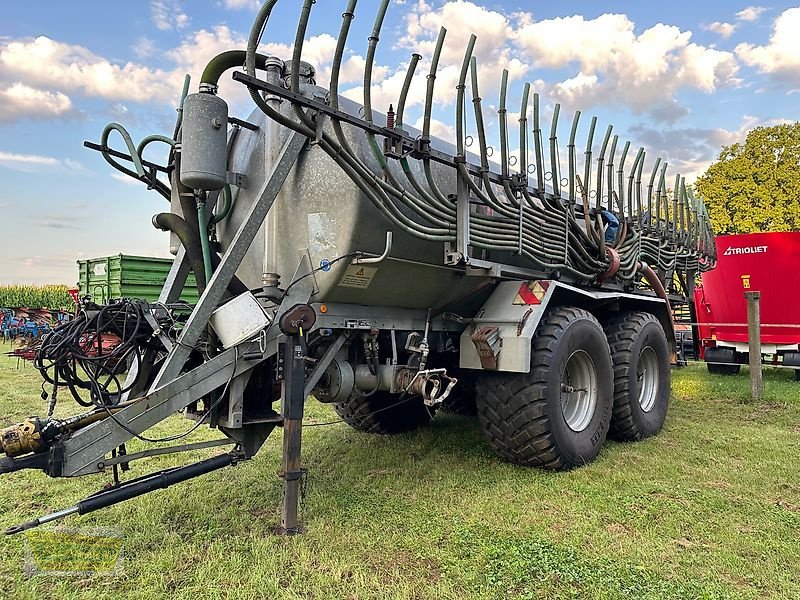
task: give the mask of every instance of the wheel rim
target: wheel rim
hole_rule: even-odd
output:
[[[569,428],[576,432],[580,432],[587,428],[595,413],[598,397],[596,368],[589,354],[582,350],[577,350],[571,354],[566,363],[561,378],[561,408],[564,419]]]
[[[648,412],[652,410],[656,402],[659,384],[658,359],[655,351],[651,346],[647,346],[641,351],[637,366],[638,398],[639,405],[644,412]]]

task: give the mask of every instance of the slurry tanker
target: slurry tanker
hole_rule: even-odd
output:
[[[576,146],[581,113],[577,111],[562,138],[559,103],[552,106],[549,123],[543,123],[543,104],[527,83],[520,92],[517,123],[509,123],[508,71],[501,72],[498,103],[499,164],[492,161],[472,35],[465,49],[453,95],[454,141],[431,136],[433,99],[446,30],[442,28],[424,74],[420,55],[413,54],[397,101],[378,112],[372,102],[372,71],[388,0],[380,2],[367,49],[361,105],[341,96],[340,69],[357,0],[345,6],[327,88],[315,84],[315,66],[303,61],[303,44],[314,1],[303,1],[292,56],[278,57],[258,53],[276,0],[267,1],[257,15],[246,47],[223,52],[208,63],[193,94],[185,86],[173,135],[151,135],[136,145],[122,125],[109,124],[98,143],[85,143],[118,169],[169,200],[171,210],[153,216],[153,226],[169,232],[175,260],[157,303],[127,298],[100,305],[84,302],[74,320],[47,335],[34,361],[43,378],[46,413],[2,430],[0,473],[39,468],[53,478],[108,472],[112,486],[69,507],[9,529],[13,533],[72,514],[82,514],[249,459],[277,427],[283,429],[283,533],[298,532],[297,502],[304,471],[300,462],[304,404],[309,397],[331,405],[343,423],[368,434],[398,434],[428,425],[440,407],[473,406],[488,444],[503,459],[519,465],[565,471],[594,461],[609,434],[632,442],[658,433],[666,417],[675,344],[671,309],[692,297],[696,274],[714,268],[716,248],[706,209],[680,176],[668,181],[666,163],[658,158],[646,165],[646,152],[590,121],[584,146]],[[131,463],[167,453],[214,447],[230,447],[213,458],[126,481],[119,477]],[[177,411],[194,420],[186,434],[204,425],[220,432],[217,440],[174,444],[182,435],[160,438],[148,430]],[[256,109],[246,118],[234,117],[217,91],[221,76],[231,77],[248,92]],[[427,76],[421,130],[406,124],[406,108],[413,78]],[[166,165],[144,160],[142,151],[152,143],[170,146]],[[73,400],[83,407],[71,418],[54,418],[55,403]],[[191,272],[200,298],[193,306],[178,300]],[[124,444],[135,438],[153,446],[129,453]],[[108,139],[119,134],[125,146],[112,149]]]

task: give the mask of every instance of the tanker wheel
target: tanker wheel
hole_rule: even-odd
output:
[[[614,406],[611,420],[610,435],[616,439],[624,441],[638,441],[657,434],[663,426],[668,409],[670,390],[670,350],[666,335],[661,324],[654,315],[644,312],[629,312],[613,316],[604,326],[611,351],[614,374]]]
[[[448,397],[441,403],[441,409],[445,412],[452,414],[467,416],[475,416],[477,411],[476,404],[476,388],[478,372],[471,370],[453,370],[458,382]]]
[[[712,374],[727,375],[737,375],[740,371],[741,365],[736,362],[736,352],[734,348],[710,348],[705,351],[704,358],[707,363],[708,372]]]
[[[399,395],[377,390],[373,395],[352,394],[346,401],[334,404],[334,409],[343,421],[353,428],[362,432],[380,434],[397,434],[414,430],[430,423],[436,408],[426,406],[421,396],[412,396],[404,398]]]
[[[477,406],[479,422],[490,445],[499,456],[518,465],[540,467],[553,470],[566,470],[591,462],[599,453],[608,432],[613,402],[613,373],[609,348],[603,329],[593,315],[582,309],[571,307],[558,307],[548,312],[538,325],[532,341],[530,373],[482,373],[477,385]]]

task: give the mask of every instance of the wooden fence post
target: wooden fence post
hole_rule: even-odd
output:
[[[763,389],[762,366],[760,331],[760,292],[756,291],[744,292],[747,303],[748,329],[749,355],[749,373],[752,400],[761,400]]]

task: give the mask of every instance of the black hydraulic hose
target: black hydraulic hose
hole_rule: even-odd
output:
[[[558,167],[557,138],[557,126],[560,109],[560,103],[555,104],[551,123],[550,144],[551,177],[554,197],[560,200],[561,196],[560,191],[560,173]]]
[[[453,239],[446,230],[438,230],[420,226],[409,219],[389,201],[378,187],[374,174],[363,168],[355,156],[333,142],[328,135],[323,132],[323,139],[320,146],[343,170],[369,200],[393,223],[403,230],[417,237],[434,241],[447,241]],[[258,13],[248,39],[245,67],[248,75],[255,76],[256,51],[271,12],[277,0],[267,0]],[[305,115],[295,106],[295,110],[303,118],[303,122],[293,121],[268,105],[255,88],[249,88],[250,95],[255,104],[270,118],[282,125],[311,138],[315,137],[315,130],[307,124]],[[293,58],[299,65],[299,53],[300,47],[296,47]],[[298,27],[304,27],[303,20]]]
[[[159,213],[152,218],[153,225],[163,231],[171,231],[177,235],[183,246],[196,280],[198,292],[202,294],[207,284],[205,274],[202,251],[198,233],[181,217],[173,213]],[[228,287],[229,292],[234,295],[239,295],[248,291],[247,286],[234,275]],[[215,270],[222,260],[216,253],[212,252],[211,257],[212,266]]]
[[[487,144],[482,109],[481,98],[479,94],[477,71],[477,58],[471,55],[470,62],[471,85],[472,89],[474,112],[476,123],[481,163],[481,174],[485,190],[485,194],[491,201],[490,205],[493,207],[497,206],[496,210],[507,216],[513,216],[509,209],[503,206],[501,202],[496,195],[492,184],[488,176],[489,170],[489,166]]]
[[[436,74],[447,30],[441,26],[438,36],[431,62],[430,70],[427,78],[425,104],[423,114],[423,123],[422,138],[425,142],[430,140],[430,133],[431,115]],[[434,198],[438,201],[441,206],[447,206],[451,204],[444,194],[441,191],[432,173],[430,157],[423,157],[423,169],[430,188]],[[474,37],[476,36],[472,35],[468,44],[468,53],[474,46]],[[463,128],[461,132],[463,137]]]
[[[626,212],[624,208],[626,196],[625,197],[624,174],[624,169],[627,156],[630,146],[630,141],[626,141],[621,154],[617,171],[619,194],[619,199],[620,211],[622,215],[627,215],[627,217],[631,217],[630,209]]]
[[[634,215],[634,201],[635,195],[634,182],[638,166],[643,157],[644,150],[641,146],[637,153],[630,171],[628,178],[628,216],[632,218]],[[640,210],[636,213],[638,218]]]
[[[636,200],[638,223],[640,229],[642,228],[643,220],[642,189],[642,173],[645,161],[645,155],[642,148],[641,160],[639,161],[636,173]]]
[[[568,146],[568,177],[569,193],[568,197],[571,203],[576,203],[575,190],[576,164],[575,139],[581,114],[581,110],[576,110],[574,115],[569,137]]]
[[[657,157],[651,174],[647,188],[647,218],[648,218],[646,231],[651,232],[653,229],[653,189],[655,182],[655,178],[662,158]]]
[[[462,158],[466,157],[464,124],[465,120],[465,99],[466,79],[470,65],[475,43],[477,38],[473,33],[470,37],[465,53],[457,86],[456,113],[456,146],[458,156]]]
[[[609,159],[607,165],[607,170],[608,190],[607,195],[608,199],[607,208],[610,212],[614,210],[614,163],[618,139],[618,135],[615,134],[611,141],[611,146],[609,152]],[[624,210],[619,206],[619,215],[621,220],[624,216]]]
[[[238,296],[250,290],[238,277],[234,275],[227,287],[228,291],[234,296]],[[221,257],[215,252],[211,252],[211,264],[215,272],[221,261]]]
[[[590,199],[591,183],[591,171],[592,147],[595,129],[596,127],[597,117],[593,116],[590,123],[590,126],[585,153],[584,166],[584,179],[583,183],[584,191],[584,205],[587,205]]]
[[[528,158],[528,135],[527,137],[528,108],[530,89],[530,83],[525,82],[521,102],[519,122],[519,146],[520,150],[519,167],[518,171],[525,181],[527,180]]]
[[[533,101],[533,112],[534,126],[533,130],[534,136],[535,156],[537,180],[537,190],[539,199],[544,200],[545,196],[545,189],[543,173],[543,159],[542,138],[540,125],[539,104],[539,94],[534,92]]]
[[[605,154],[607,147],[613,128],[613,126],[609,124],[605,133],[597,161],[598,162],[596,180],[596,209],[602,209],[602,197]]]
[[[159,213],[154,216],[152,220],[154,226],[158,229],[175,233],[183,245],[185,252],[195,276],[196,286],[200,295],[205,289],[207,283],[205,275],[205,271],[201,244],[197,230],[193,228],[181,217],[173,213]]]

